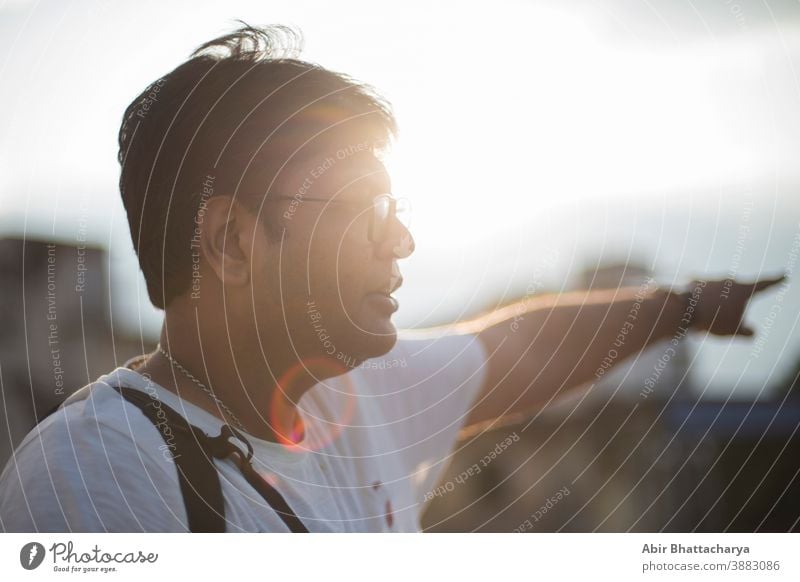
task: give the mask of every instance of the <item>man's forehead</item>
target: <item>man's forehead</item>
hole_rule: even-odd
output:
[[[373,148],[363,143],[356,143],[313,153],[296,161],[292,166],[286,177],[285,183],[295,190],[302,188],[307,191],[315,191],[318,195],[322,186],[326,189],[334,188],[338,189],[345,188],[350,184],[382,184],[387,190],[389,186],[389,176],[383,163]]]

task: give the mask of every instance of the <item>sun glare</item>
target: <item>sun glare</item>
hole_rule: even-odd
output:
[[[676,45],[648,51],[596,32],[583,19],[530,7],[514,6],[531,14],[507,20],[502,45],[486,47],[466,60],[457,56],[464,49],[449,35],[447,44],[434,47],[445,66],[426,69],[419,86],[436,88],[436,93],[420,93],[418,86],[396,87],[391,96],[400,117],[402,135],[390,162],[395,188],[412,201],[414,235],[428,246],[451,247],[492,237],[528,222],[547,206],[632,194],[647,196],[686,185],[715,184],[722,176],[732,179],[756,172],[762,157],[733,135],[748,130],[748,125],[764,121],[758,116],[743,120],[735,115],[753,95],[727,95],[724,88],[732,75],[758,67],[758,58],[747,46],[725,47],[710,43],[685,50]]]

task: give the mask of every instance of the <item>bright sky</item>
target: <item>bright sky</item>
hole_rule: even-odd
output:
[[[524,289],[534,276],[556,290],[571,283],[573,274],[598,257],[640,260],[655,267],[664,280],[685,280],[701,272],[726,273],[730,267],[743,206],[753,201],[753,230],[745,258],[737,261],[744,277],[784,269],[800,214],[798,198],[800,141],[800,5],[736,0],[671,1],[541,2],[350,2],[133,2],[0,1],[0,233],[74,240],[79,220],[89,220],[89,238],[111,249],[115,308],[126,323],[155,330],[160,319],[143,294],[116,292],[141,286],[117,189],[116,134],[124,106],[148,83],[181,62],[200,43],[232,28],[237,17],[253,24],[288,23],[301,27],[307,39],[305,57],[373,84],[393,101],[401,126],[401,138],[390,161],[397,193],[411,199],[418,251],[405,268],[407,286],[400,294],[402,323],[410,326],[454,317],[508,291]],[[788,323],[781,341],[800,351],[794,326]],[[711,366],[730,355],[727,343]]]

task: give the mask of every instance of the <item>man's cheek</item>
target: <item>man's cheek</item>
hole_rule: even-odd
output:
[[[331,279],[338,281],[338,285],[342,287],[347,286],[355,286],[362,279],[367,271],[370,259],[369,253],[361,249],[339,249],[340,252],[329,255],[325,265],[321,266],[320,270],[326,272]]]

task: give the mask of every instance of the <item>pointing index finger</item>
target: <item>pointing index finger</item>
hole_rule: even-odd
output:
[[[783,281],[786,279],[786,275],[784,274],[779,277],[768,279],[763,279],[758,281],[754,283],[753,288],[754,292],[758,292]]]

